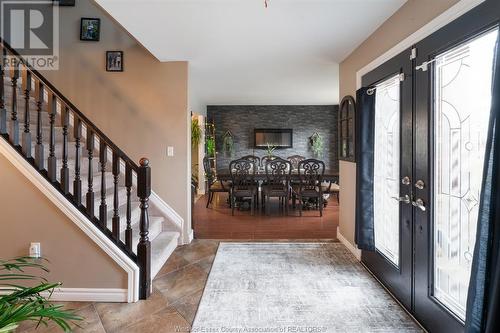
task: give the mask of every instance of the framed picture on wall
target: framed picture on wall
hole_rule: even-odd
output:
[[[54,3],[60,6],[75,6],[75,0],[53,0]]]
[[[353,162],[355,162],[355,120],[356,106],[354,98],[351,96],[347,96],[342,99],[339,108],[339,122],[338,126],[339,132],[339,160],[343,160]]]
[[[80,40],[85,41],[99,41],[100,37],[100,19],[98,18],[81,18],[80,36]]]
[[[123,51],[107,51],[106,54],[106,71],[109,72],[123,72]]]

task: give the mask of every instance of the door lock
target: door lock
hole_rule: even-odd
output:
[[[403,185],[410,185],[411,181],[409,177],[407,176],[405,176],[401,181]]]
[[[402,197],[391,197],[395,200],[399,202],[402,202],[408,204],[411,202],[410,197],[407,195],[406,195]]]
[[[418,208],[423,211],[426,211],[426,209],[424,201],[422,199],[418,198],[418,199],[415,200],[417,201],[413,201],[412,204],[414,207]]]
[[[415,187],[420,190],[423,190],[425,186],[425,184],[423,180],[417,180],[416,184],[415,182]]]

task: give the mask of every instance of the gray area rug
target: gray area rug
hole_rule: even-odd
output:
[[[423,332],[370,274],[361,265],[341,243],[221,243],[211,270],[192,328],[192,332],[392,332]]]

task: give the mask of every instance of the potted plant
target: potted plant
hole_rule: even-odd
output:
[[[71,331],[70,324],[83,319],[82,317],[76,315],[73,310],[64,309],[62,305],[57,305],[50,302],[50,298],[55,288],[59,287],[62,283],[49,283],[45,278],[38,276],[26,273],[25,269],[38,270],[45,272],[50,272],[42,263],[47,260],[28,257],[20,257],[15,259],[5,260],[0,260],[0,286],[7,294],[0,296],[0,333],[14,332],[21,322],[26,321],[37,321],[37,327],[41,324],[47,326],[50,321],[54,322],[65,332]],[[38,282],[33,286],[28,287],[20,285],[21,281],[33,281]]]
[[[323,156],[324,146],[324,142],[323,138],[319,133],[315,132],[310,138],[310,143],[313,153],[316,157],[320,158]]]
[[[213,137],[208,137],[206,140],[206,149],[208,156],[213,157],[215,157],[215,138]]]
[[[224,134],[223,141],[223,152],[225,153],[226,157],[233,157],[234,153],[234,141],[232,133],[229,131],[228,131]]]
[[[202,135],[202,131],[201,127],[197,118],[192,118],[191,125],[191,139],[192,147],[196,148],[199,144],[201,140]]]
[[[270,159],[272,158],[275,150],[276,150],[276,146],[273,145],[269,143],[266,143],[267,147],[266,151],[267,155]]]

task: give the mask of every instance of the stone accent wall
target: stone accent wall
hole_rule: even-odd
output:
[[[253,154],[261,157],[266,155],[266,150],[254,148],[254,129],[277,128],[293,128],[293,148],[281,149],[276,149],[274,154],[283,158],[297,154],[310,158],[314,157],[308,140],[316,131],[323,136],[325,149],[323,155],[320,159],[324,161],[327,169],[338,170],[338,105],[290,106],[237,106],[229,105],[227,106],[207,106],[207,116],[209,121],[215,123],[216,133],[217,169],[226,168],[231,160],[246,155]],[[233,157],[227,156],[222,152],[222,146],[223,136],[228,129],[234,134],[235,152]]]

